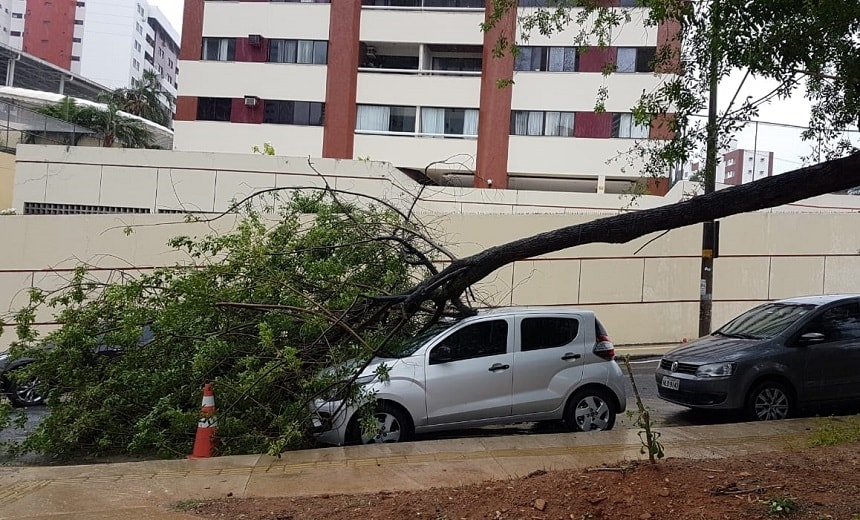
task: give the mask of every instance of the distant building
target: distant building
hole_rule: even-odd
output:
[[[7,11],[4,3],[11,3],[8,41],[9,45],[71,72],[89,79],[112,89],[134,86],[146,69],[159,73],[165,90],[175,96],[177,71],[176,65],[179,46],[179,36],[159,10],[150,7],[146,0],[18,0],[0,0],[0,13]],[[173,63],[173,67],[163,67],[160,73],[155,56],[162,58],[165,64]],[[5,43],[3,29],[4,17],[0,15],[0,43]]]
[[[769,151],[740,149],[735,149],[723,154],[721,161],[717,164],[716,179],[717,183],[732,185],[738,185],[751,182],[766,177],[773,176],[774,153]],[[685,179],[695,175],[705,166],[701,163],[696,162],[691,164]]]

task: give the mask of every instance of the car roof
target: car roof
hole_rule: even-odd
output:
[[[844,300],[860,299],[860,294],[831,294],[829,295],[817,295],[797,297],[780,300],[774,303],[812,304],[816,306],[820,306]]]
[[[485,308],[478,310],[478,317],[500,315],[510,315],[515,314],[519,315],[528,314],[562,314],[566,313],[589,314],[594,314],[589,310],[567,306],[508,306],[506,307]]]

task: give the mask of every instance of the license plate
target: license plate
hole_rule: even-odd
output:
[[[678,390],[680,381],[679,379],[666,376],[662,376],[661,387],[673,390]]]

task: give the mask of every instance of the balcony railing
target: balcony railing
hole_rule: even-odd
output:
[[[417,69],[394,69],[370,67],[359,67],[358,71],[361,72],[410,75],[425,76],[463,76],[478,77],[481,75],[481,71],[460,71]]]
[[[362,0],[362,6],[369,8],[396,9],[413,9],[436,10],[464,9],[471,10],[479,10],[483,11],[485,7],[485,0]]]

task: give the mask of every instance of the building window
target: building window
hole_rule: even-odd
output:
[[[228,98],[198,98],[197,120],[208,121],[231,121],[232,99]]]
[[[72,62],[78,62],[80,61],[80,57],[78,56],[72,56],[71,59]]]
[[[299,40],[272,39],[269,44],[269,62],[280,63],[319,64],[327,64],[327,41]]]
[[[10,34],[10,36],[15,37],[19,37],[21,36],[21,32],[19,31],[11,31]]]
[[[575,47],[545,47],[525,46],[519,48],[519,52],[515,59],[515,71],[521,71],[575,72],[577,69],[577,53]]]
[[[613,115],[611,131],[611,137],[616,138],[631,138],[644,139],[649,137],[650,129],[650,125],[646,124],[636,124],[633,114],[627,113],[618,113]]]
[[[325,104],[320,102],[290,101],[275,101],[265,100],[263,123],[311,126],[322,126],[324,123],[324,118]]]
[[[477,137],[478,131],[478,119],[479,111],[475,109],[423,107],[421,111],[421,133],[426,135],[437,136],[461,136]]]
[[[135,28],[138,33],[141,34],[142,34],[142,27],[140,24],[136,22],[135,24]]]
[[[617,72],[653,72],[656,53],[656,47],[623,48],[618,48],[617,57]]]
[[[140,42],[135,40],[134,43],[134,47],[137,52],[140,52],[142,48]]]
[[[416,128],[416,107],[402,106],[357,105],[357,116],[356,131],[383,132],[414,133]]]
[[[140,70],[140,63],[138,60],[134,59],[132,61],[133,68],[136,70]]]
[[[538,111],[513,111],[511,117],[511,135],[527,136],[551,136],[574,137],[574,112]]]
[[[235,57],[235,50],[236,42],[235,38],[203,38],[202,59],[212,61],[234,61]]]
[[[78,25],[82,26],[84,23],[84,21],[82,20],[76,20],[78,19],[74,20],[74,25]]]
[[[72,39],[73,43],[81,43],[82,41],[82,39],[80,38],[74,38]]]
[[[17,19],[22,19],[23,17],[23,13],[14,13],[13,11],[12,16],[12,18]]]

